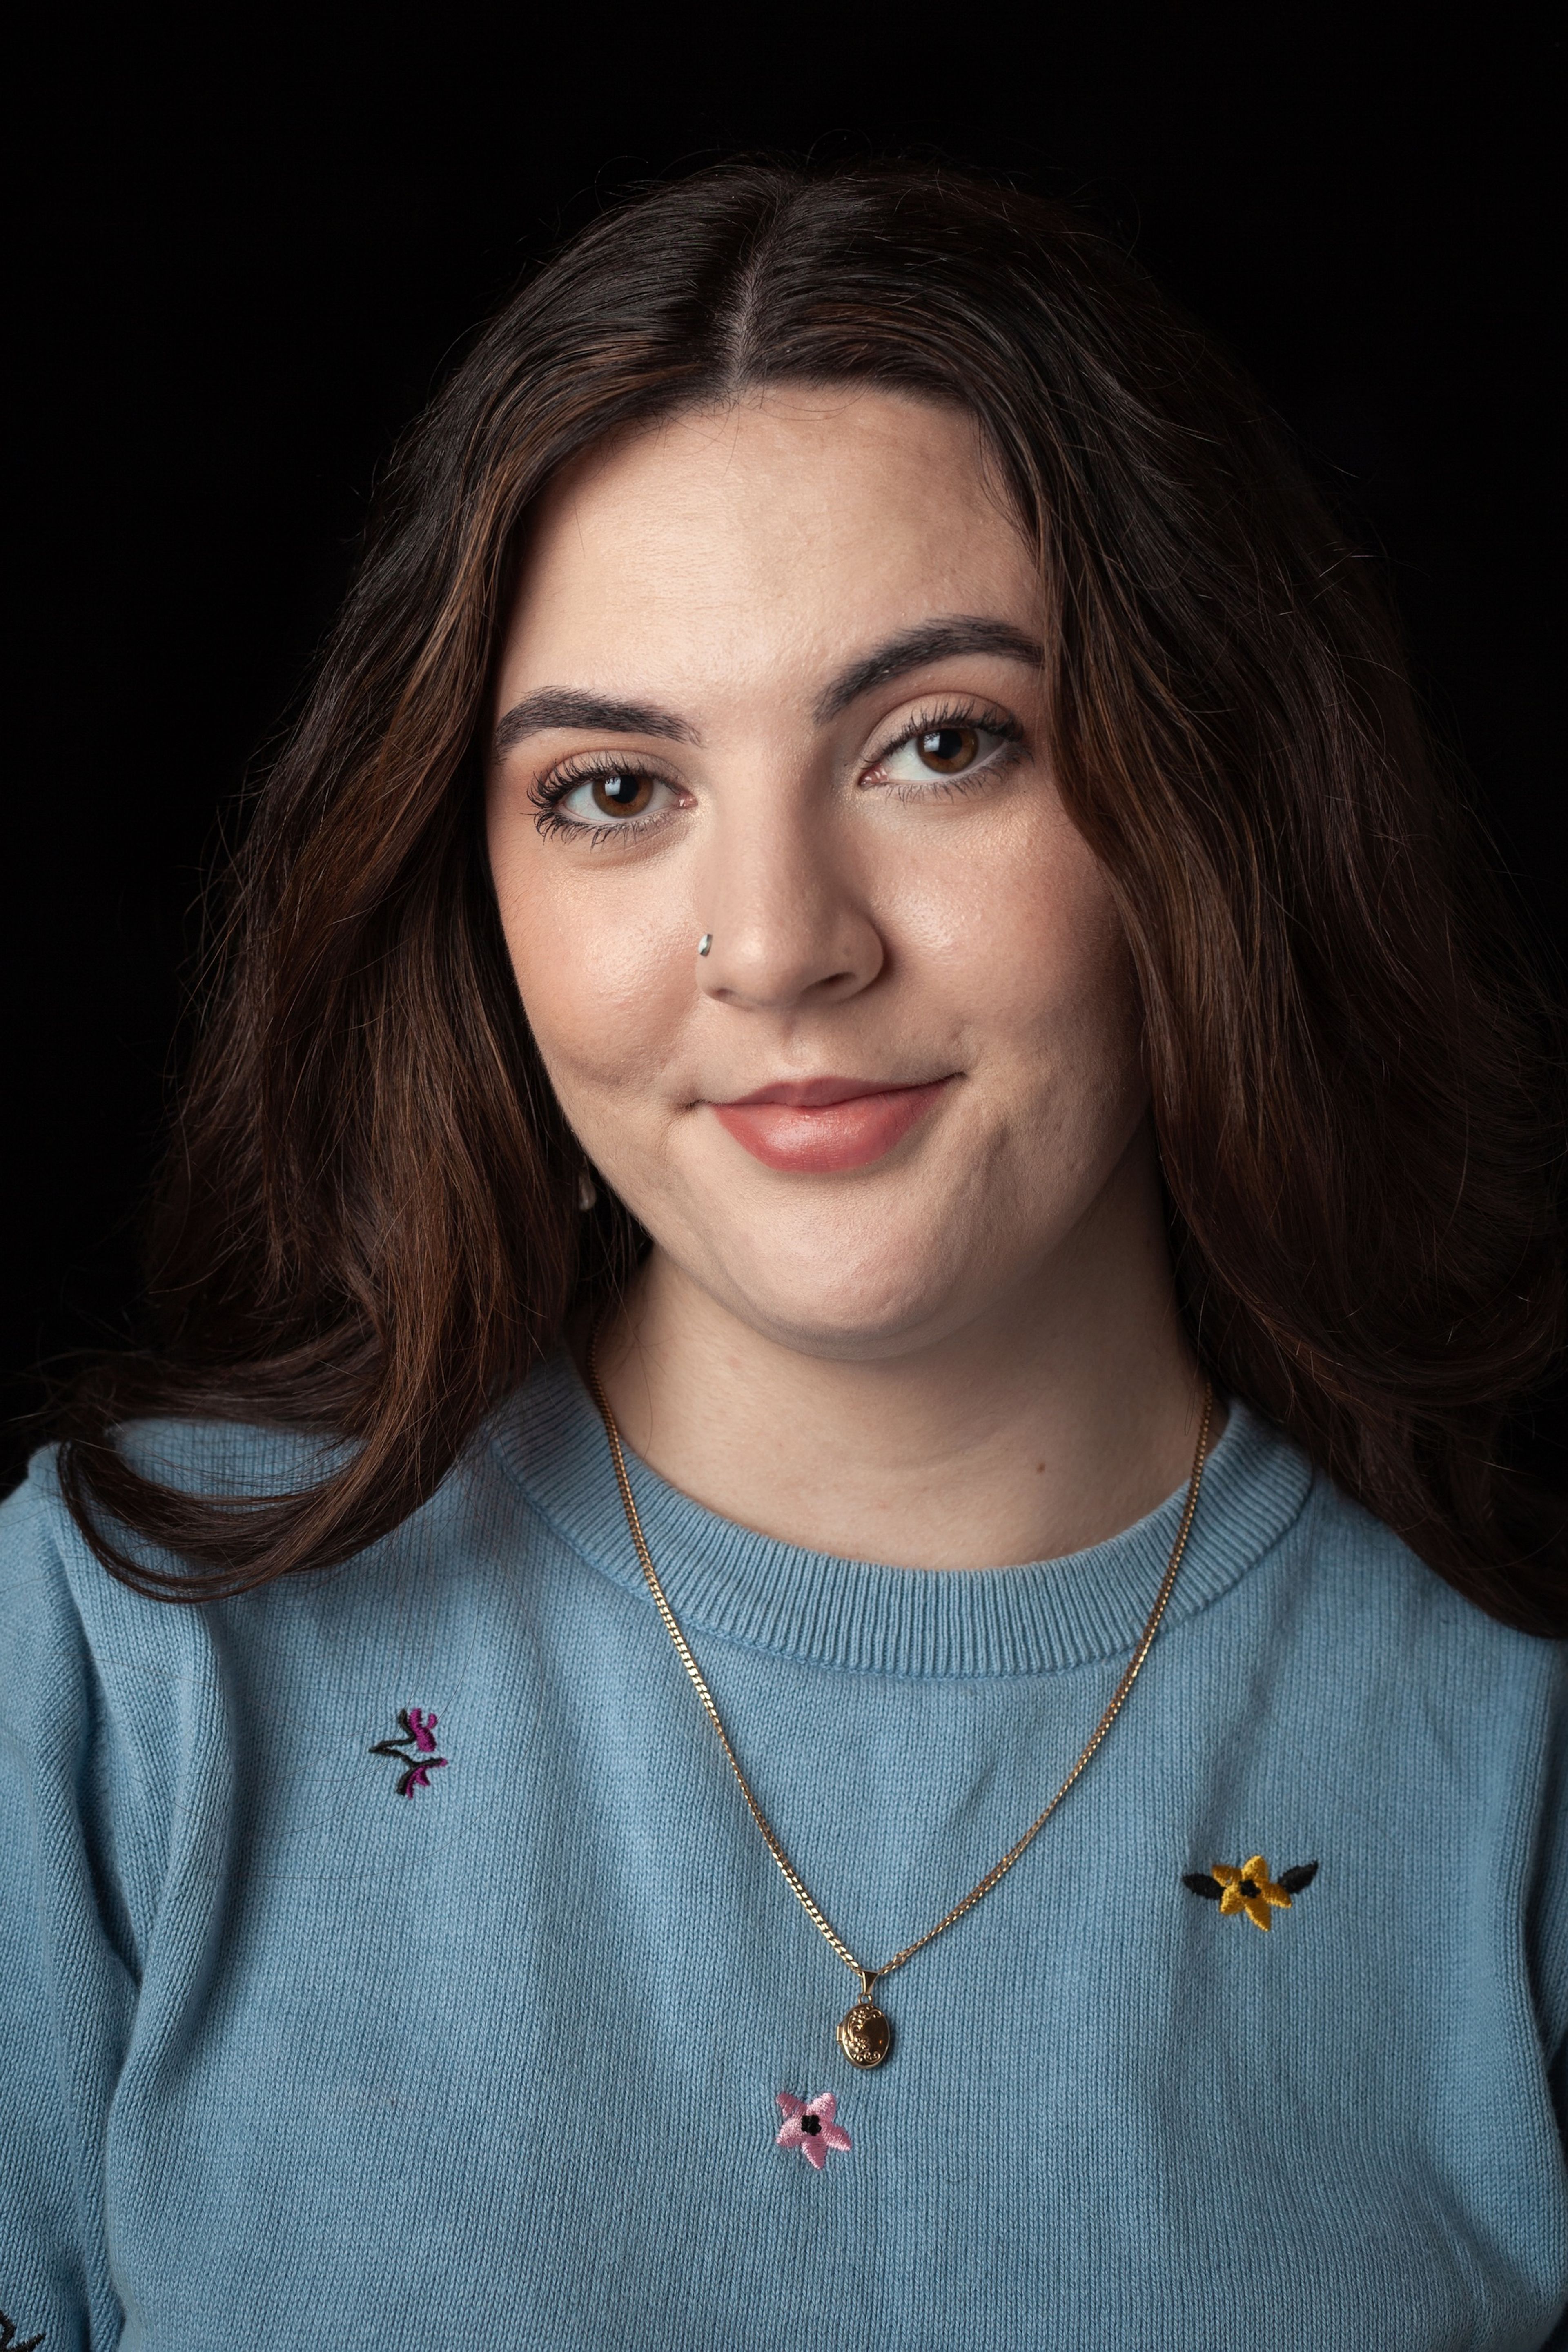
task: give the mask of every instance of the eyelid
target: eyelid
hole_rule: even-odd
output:
[[[968,726],[1000,736],[1005,742],[1018,743],[1024,738],[1021,723],[1003,707],[975,696],[961,694],[920,707],[888,736],[861,769],[861,780],[874,773],[882,762],[922,734],[951,726]]]
[[[607,774],[646,775],[675,787],[679,780],[654,755],[640,751],[622,755],[607,749],[570,754],[537,773],[530,788],[530,796],[541,801],[547,795],[552,800],[596,776]]]
[[[663,823],[672,812],[666,808],[619,819],[588,818],[565,813],[564,803],[574,792],[604,775],[644,777],[675,793],[683,789],[679,777],[667,772],[658,760],[642,752],[622,757],[607,750],[571,754],[534,777],[526,793],[535,811],[534,824],[541,835],[570,835],[595,846],[612,839],[635,837]]]

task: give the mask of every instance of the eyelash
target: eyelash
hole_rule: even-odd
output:
[[[952,777],[933,776],[928,784],[892,783],[888,788],[900,799],[970,793],[1010,763],[1023,737],[1018,722],[1002,711],[964,701],[952,701],[920,709],[876,755],[858,781],[863,786],[887,761],[921,736],[951,727],[972,727],[1002,739],[999,747],[973,770]],[[529,795],[536,809],[536,827],[542,835],[586,836],[590,846],[641,832],[658,818],[631,818],[621,823],[595,825],[559,814],[561,805],[573,791],[602,775],[646,777],[658,782],[672,782],[658,769],[602,754],[573,759],[532,782]]]
[[[880,751],[861,777],[862,786],[888,761],[921,736],[949,728],[971,728],[1000,738],[999,746],[969,770],[950,778],[932,773],[929,782],[912,784],[895,781],[888,788],[900,798],[929,798],[934,793],[946,797],[975,791],[1013,761],[1022,742],[1023,730],[1015,719],[996,709],[961,699],[923,708],[900,728],[898,735]]]
[[[559,814],[560,805],[573,791],[600,776],[646,777],[674,788],[673,781],[654,767],[605,754],[588,754],[571,761],[534,781],[528,794],[538,813],[534,821],[541,835],[569,835],[577,839],[586,837],[590,845],[643,831],[652,820],[646,816],[596,825]]]

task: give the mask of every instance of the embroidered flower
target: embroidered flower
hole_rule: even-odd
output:
[[[435,1734],[438,1719],[435,1713],[416,1707],[400,1709],[397,1717],[403,1735],[398,1740],[387,1739],[373,1744],[369,1753],[396,1758],[405,1768],[397,1780],[395,1793],[411,1799],[416,1787],[430,1787],[429,1771],[446,1766],[447,1759],[436,1753]]]
[[[836,2095],[827,2092],[806,2103],[786,2092],[778,2095],[776,2104],[786,2118],[776,2135],[777,2146],[798,2148],[812,2168],[820,2170],[826,2163],[828,2149],[849,2151],[853,2144],[848,2135],[836,2121]]]
[[[1272,1908],[1292,1908],[1292,1897],[1309,1886],[1319,1871],[1317,1861],[1285,1870],[1277,1883],[1270,1877],[1268,1861],[1262,1854],[1254,1854],[1239,1866],[1215,1863],[1208,1873],[1184,1874],[1184,1882],[1192,1892],[1210,1900],[1217,1900],[1222,1916],[1244,1912],[1257,1927],[1268,1932],[1272,1926]]]

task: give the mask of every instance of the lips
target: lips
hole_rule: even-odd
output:
[[[766,1087],[732,1103],[710,1105],[721,1126],[753,1157],[767,1166],[794,1172],[840,1172],[874,1163],[894,1149],[936,1102],[951,1081],[948,1077],[912,1086],[885,1085],[863,1079],[832,1077]]]

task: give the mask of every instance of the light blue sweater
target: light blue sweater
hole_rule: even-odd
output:
[[[752,1825],[636,1569],[596,1415],[561,1362],[534,1380],[415,1519],[349,1566],[202,1609],[143,1601],[111,1581],[71,1531],[44,1459],[0,1515],[0,2304],[21,2341],[165,2352],[1413,2352],[1542,2346],[1568,2296],[1568,2189],[1560,2129],[1568,1991],[1563,1653],[1488,1622],[1239,1409],[1210,1463],[1190,1554],[1142,1681],[1086,1775],[999,1891],[885,1986],[897,2045],[879,2073],[856,2073],[833,2041],[856,1985],[799,1910]],[[897,1571],[805,1554],[716,1519],[633,1465],[651,1547],[763,1806],[851,1947],[882,1958],[939,1916],[1039,1810],[1107,1703],[1164,1567],[1181,1503],[1071,1559],[984,1573]],[[170,1430],[143,1437],[193,1481],[299,1475],[298,1440]],[[1264,1856],[1271,1874],[1321,1865],[1266,1931],[1183,1882]]]

